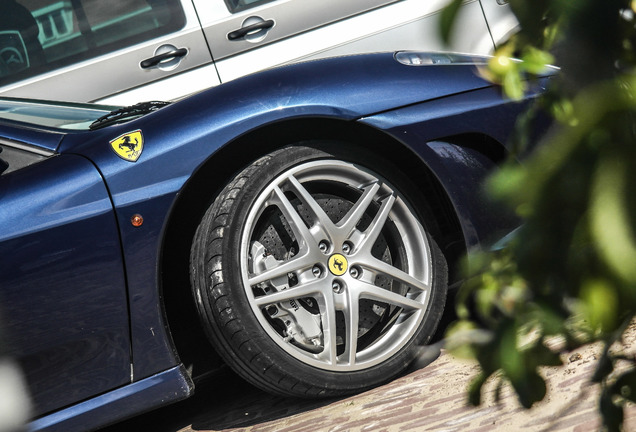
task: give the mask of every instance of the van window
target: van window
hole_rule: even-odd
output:
[[[248,9],[254,7],[270,2],[275,0],[224,0],[230,12],[233,13]]]
[[[1,0],[0,5],[0,85],[4,85],[95,57],[178,30],[185,25],[185,18],[179,0]]]

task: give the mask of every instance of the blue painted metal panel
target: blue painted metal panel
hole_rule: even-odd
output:
[[[179,366],[120,388],[34,421],[28,425],[28,432],[42,431],[79,432],[95,429],[140,413],[166,405],[186,398],[193,393],[193,384],[183,366]]]
[[[439,99],[449,93],[463,93],[490,87],[471,66],[420,67],[406,66],[397,62],[391,54],[345,57],[290,66],[239,79],[199,94],[134,121],[89,133],[69,134],[61,144],[60,151],[81,153],[96,163],[105,178],[117,212],[128,273],[135,377],[140,378],[150,375],[159,368],[174,366],[176,357],[169,343],[160,307],[159,278],[158,274],[162,233],[170,210],[182,188],[197,169],[219,149],[239,136],[269,124],[288,119],[325,117],[349,121],[424,101]],[[144,139],[144,151],[135,163],[123,160],[112,151],[109,142],[125,133],[141,129]],[[136,213],[150,216],[141,228],[133,228],[129,218]]]
[[[0,120],[0,137],[8,138],[13,140],[45,149],[51,151],[56,151],[64,135],[64,134],[59,131],[53,131],[40,128],[35,128],[31,126],[23,125],[19,125],[6,121]]]
[[[0,305],[11,305],[3,311],[11,352],[23,367],[34,401],[36,415],[43,414],[130,382],[130,346],[125,285],[120,243],[111,203],[101,177],[93,165],[81,156],[62,155],[0,177],[0,265],[2,277],[0,288]]]
[[[60,151],[81,153],[95,162],[104,176],[115,206],[121,230],[123,248],[128,271],[127,279],[130,295],[134,374],[136,378],[143,378],[162,368],[172,367],[176,361],[161,313],[158,270],[164,225],[178,194],[195,171],[221,147],[243,134],[269,124],[292,118],[326,117],[349,120],[424,100],[439,98],[448,92],[461,92],[490,86],[469,66],[449,66],[440,72],[436,68],[405,66],[395,61],[392,54],[378,54],[351,58],[341,58],[290,66],[233,81],[159,110],[138,120],[88,133],[70,133],[61,144]],[[144,140],[144,151],[135,163],[122,160],[110,147],[109,142],[125,133],[141,129]],[[135,212],[148,216],[142,228],[133,228],[129,221]]]
[[[104,396],[79,404],[34,424],[39,428],[71,427],[75,420],[94,416],[98,425],[118,417],[118,401],[131,401],[146,394],[153,394],[141,407],[148,408],[160,403],[159,393],[166,389],[184,389],[185,372],[174,373],[178,360],[163,319],[160,292],[160,257],[168,216],[189,178],[220,149],[240,136],[284,120],[323,117],[361,123],[384,132],[414,151],[439,179],[457,213],[469,248],[477,246],[508,222],[496,217],[476,193],[483,178],[494,166],[476,147],[465,148],[443,140],[449,135],[483,133],[503,143],[510,132],[517,113],[502,97],[469,66],[417,67],[401,65],[389,54],[333,59],[296,65],[240,79],[161,109],[137,120],[89,132],[66,132],[16,126],[9,129],[10,122],[0,121],[0,135],[59,151],[61,155],[0,178],[0,225],[10,227],[0,231],[1,303],[17,305],[10,313],[11,331],[17,336],[16,352],[23,360],[41,413],[105,392]],[[142,130],[145,148],[136,163],[124,160],[111,149],[110,141],[128,132]],[[146,379],[165,369],[174,371],[162,376],[163,384],[156,386]],[[137,228],[129,222],[136,212],[144,216],[144,224]],[[132,357],[134,385],[121,387],[129,382]],[[182,398],[192,389],[174,392]]]
[[[361,119],[360,122],[383,130],[414,149],[442,185],[453,206],[463,231],[466,250],[486,248],[518,226],[519,220],[503,207],[487,199],[482,188],[484,180],[496,168],[496,164],[485,156],[486,149],[480,149],[480,142],[475,142],[468,146],[455,145],[444,140],[451,136],[487,136],[503,146],[511,145],[509,139],[515,126],[517,116],[527,108],[527,100],[522,103],[512,103],[502,97],[500,89],[493,87],[463,93],[387,112]]]

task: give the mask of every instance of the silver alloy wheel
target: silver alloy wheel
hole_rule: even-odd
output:
[[[431,295],[432,277],[432,263],[427,235],[411,208],[391,185],[378,175],[358,165],[329,159],[306,162],[288,170],[276,178],[259,193],[249,212],[240,239],[240,268],[244,286],[252,309],[260,324],[272,340],[286,352],[303,363],[325,370],[343,372],[367,369],[383,362],[398,352],[415,336],[425,315]],[[284,245],[280,235],[273,236],[269,220],[277,220],[289,238]]]

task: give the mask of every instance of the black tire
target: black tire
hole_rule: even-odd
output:
[[[430,233],[436,226],[420,193],[400,172],[385,161],[366,156],[355,163],[344,161],[340,143],[306,143],[276,151],[254,162],[233,178],[216,198],[204,216],[194,238],[191,254],[191,282],[201,321],[211,341],[227,363],[240,375],[255,385],[274,394],[305,397],[342,395],[364,390],[389,381],[403,371],[414,359],[417,346],[429,342],[442,316],[447,294],[447,263]]]

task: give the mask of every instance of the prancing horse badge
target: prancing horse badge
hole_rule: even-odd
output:
[[[141,130],[136,130],[124,134],[110,141],[111,147],[116,154],[121,158],[127,161],[136,162],[139,158],[143,150],[143,136]]]

